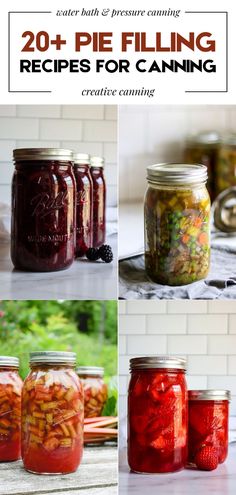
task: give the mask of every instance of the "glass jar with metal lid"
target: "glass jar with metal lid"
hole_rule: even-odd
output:
[[[12,183],[12,214],[11,255],[14,267],[21,270],[40,271],[50,271],[66,269],[73,262],[75,245],[75,204],[76,186],[73,172],[72,151],[63,149],[32,148],[34,149],[15,149],[13,153],[15,166],[15,170]]]
[[[145,227],[145,261],[146,271],[151,280],[157,283],[172,285],[184,285],[204,278],[208,275],[210,256],[210,242],[209,238],[210,216],[210,199],[205,185],[207,178],[207,168],[203,165],[162,163],[147,167],[147,176],[148,186],[145,197],[144,213]]]
[[[21,455],[21,395],[23,383],[18,373],[19,367],[19,360],[17,357],[5,356],[0,356],[0,462],[9,461],[14,461],[20,459]]]
[[[25,469],[32,472],[41,474],[56,473],[64,474],[74,472],[78,467],[81,461],[83,450],[83,421],[84,417],[83,398],[83,388],[78,376],[75,371],[76,354],[72,352],[40,351],[30,353],[30,364],[31,370],[24,384],[22,398],[22,456]]]
[[[92,247],[92,202],[93,198],[92,189],[92,181],[89,169],[90,161],[90,155],[83,153],[74,153],[73,157],[74,165],[74,171],[77,189],[77,199],[76,203],[77,207],[76,246],[76,256],[79,257],[83,256],[90,247]]]
[[[184,159],[186,163],[197,164],[202,164],[206,166],[208,174],[207,187],[211,200],[215,199],[216,195],[216,170],[221,137],[219,133],[215,131],[207,131],[188,136],[185,145],[184,155]]]
[[[186,365],[186,359],[166,356],[136,357],[130,360],[131,376],[128,395],[128,460],[131,470],[140,473],[161,473],[177,471],[184,468],[187,460],[187,389],[185,377]]]
[[[189,417],[188,438],[189,444],[188,453],[189,463],[198,464],[198,457],[211,454],[216,460],[216,465],[225,461],[228,451],[228,427],[230,392],[227,390],[190,390],[188,393],[189,409]]]
[[[95,248],[100,246],[105,243],[106,233],[106,185],[104,175],[104,158],[97,156],[92,156],[90,160],[90,169],[93,185],[93,247]]]
[[[224,190],[232,186],[236,186],[236,134],[232,134],[222,139],[222,142],[220,147],[219,152],[216,171],[216,190],[217,194],[221,193]]]
[[[84,410],[85,418],[95,417],[100,416],[105,405],[107,400],[108,394],[108,388],[104,380],[104,368],[98,367],[81,366],[76,370],[79,376],[83,386],[84,390]]]

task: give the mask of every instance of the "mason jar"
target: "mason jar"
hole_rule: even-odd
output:
[[[203,132],[193,135],[188,136],[185,145],[184,155],[184,159],[186,163],[197,164],[202,164],[206,166],[208,175],[207,186],[208,191],[212,200],[214,200],[216,196],[216,171],[221,137],[218,132],[214,131],[209,131],[207,132]]]
[[[104,380],[104,368],[100,367],[94,367],[80,366],[77,370],[80,380],[83,386],[84,392],[84,412],[85,418],[96,417],[101,416],[102,412],[107,400],[108,396],[108,388]]]
[[[137,357],[130,360],[131,377],[128,394],[128,460],[131,470],[142,474],[173,472],[184,468],[187,460],[187,389],[185,377],[186,362],[183,358],[164,356]]]
[[[205,278],[209,272],[210,254],[210,198],[206,188],[207,170],[204,165],[176,164],[164,163],[147,167],[147,176],[148,186],[145,197],[144,211],[145,227],[145,261],[146,273],[154,282],[174,286],[188,284]]]
[[[18,373],[19,367],[19,358],[8,356],[0,356],[0,462],[9,461],[15,461],[21,458],[21,395],[23,383]]]
[[[92,179],[93,187],[93,247],[96,248],[101,246],[105,242],[106,234],[106,184],[104,174],[104,159],[100,157],[96,156],[92,156],[90,160],[90,170]]]
[[[226,390],[190,390],[188,393],[189,409],[189,422],[188,435],[189,439],[188,458],[189,462],[195,464],[196,455],[202,452],[203,454],[205,449],[210,447],[214,453],[217,452],[218,460],[219,463],[223,463],[227,457],[228,449],[228,432],[229,410],[230,392]]]
[[[83,388],[78,376],[75,371],[76,354],[71,352],[41,351],[30,353],[30,364],[31,370],[24,383],[22,397],[22,456],[25,469],[31,472],[41,474],[63,474],[75,472],[81,461],[83,450],[83,421],[84,417],[83,398]]]
[[[90,155],[83,153],[74,153],[73,157],[74,165],[74,172],[77,190],[77,198],[76,203],[77,207],[76,232],[76,256],[79,257],[83,256],[90,247],[92,247],[92,198],[93,194],[92,187],[92,181],[89,169],[90,161]]]
[[[236,133],[231,135],[227,136],[223,139],[220,147],[219,152],[216,171],[216,190],[217,194],[232,186],[236,186]]]
[[[53,271],[65,269],[72,264],[74,257],[76,228],[75,221],[75,204],[76,186],[73,171],[72,154],[71,150],[42,148],[34,149],[17,149],[13,151],[15,166],[15,170],[12,183],[12,218],[11,241],[11,256],[14,267],[21,270],[40,271]]]

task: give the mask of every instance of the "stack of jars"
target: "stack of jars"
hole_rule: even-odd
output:
[[[188,463],[201,469],[212,469],[216,467],[226,459],[228,446],[228,423],[230,392],[223,390],[196,390],[188,392],[185,378],[186,362],[183,358],[164,356],[132,358],[130,362],[131,376],[129,387],[128,410],[128,458],[130,469],[138,473],[161,473],[172,472],[183,469]]]
[[[75,153],[70,150],[62,149],[37,148],[35,149],[17,149],[13,151],[15,166],[15,171],[12,184],[12,213],[11,256],[15,268],[23,270],[38,271],[52,271],[65,269],[71,265],[75,256],[82,257],[90,247],[99,247],[105,242],[105,224],[106,186],[103,173],[104,161],[101,157],[91,157],[87,154]]]
[[[34,473],[60,473],[64,474],[74,472],[78,467],[81,461],[83,449],[84,399],[84,393],[88,388],[88,379],[94,368],[87,371],[86,383],[82,383],[75,369],[76,354],[72,352],[41,351],[30,353],[30,364],[31,370],[23,385],[18,373],[19,367],[18,357],[0,356],[0,461],[13,461],[22,458],[25,469]],[[102,378],[103,369],[99,369],[93,379],[92,388],[95,393],[93,397],[100,400],[100,412],[107,397],[107,390]]]

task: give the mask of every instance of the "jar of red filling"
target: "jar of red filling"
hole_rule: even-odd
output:
[[[106,235],[106,186],[103,169],[104,165],[104,159],[100,157],[94,156],[90,158],[90,169],[93,185],[93,247],[98,247],[104,244]]]
[[[0,356],[0,462],[5,461],[14,461],[20,459],[21,455],[21,394],[23,383],[18,373],[19,365],[19,359],[15,357],[5,356]]]
[[[12,184],[12,220],[11,251],[12,261],[16,269],[35,271],[52,271],[65,269],[73,263],[75,244],[75,202],[76,186],[73,171],[72,154],[71,150],[38,148],[36,149],[18,149],[14,150],[15,171]]]
[[[173,472],[184,468],[187,460],[187,392],[185,376],[186,364],[184,359],[165,356],[147,357],[134,358],[130,360],[131,378],[129,386],[128,403],[128,460],[130,469],[138,473],[160,473]]]
[[[41,474],[63,474],[75,472],[81,461],[83,450],[83,421],[84,417],[83,402],[83,388],[75,369],[76,353],[64,352],[41,351],[30,353],[30,361],[31,371],[24,383],[22,398],[22,456],[25,469],[31,472]]]
[[[74,171],[77,189],[77,202],[76,200],[77,210],[76,245],[76,256],[79,257],[83,256],[92,245],[92,181],[89,170],[90,158],[88,154],[76,153],[73,158],[74,162]]]
[[[104,381],[104,368],[100,367],[90,367],[82,366],[77,369],[77,372],[83,385],[84,391],[84,413],[86,418],[95,417],[100,416],[107,400],[108,394],[108,390],[107,386]]]
[[[189,426],[188,430],[189,444],[189,454],[188,458],[189,462],[195,464],[196,455],[200,453],[205,447],[211,447],[214,454],[217,452],[219,463],[223,463],[227,457],[228,447],[228,426],[229,408],[230,392],[226,390],[192,390],[188,392],[189,404]]]

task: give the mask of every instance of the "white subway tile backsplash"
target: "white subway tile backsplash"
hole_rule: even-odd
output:
[[[178,314],[180,313],[184,314],[191,313],[197,314],[198,313],[202,314],[207,312],[207,301],[197,300],[193,300],[187,301],[187,305],[185,300],[171,300],[167,302],[167,309],[168,313]]]
[[[105,118],[108,120],[117,120],[117,106],[113,105],[105,105]]]
[[[10,140],[0,140],[0,162],[11,162],[12,160],[13,149],[16,148],[16,141]],[[3,175],[1,174],[0,178],[4,178],[4,171],[3,173],[2,171]],[[3,181],[1,180],[0,180],[1,183]]]
[[[187,330],[187,319],[186,315],[173,315],[167,314],[169,315],[159,315],[157,319],[155,315],[147,315],[147,334],[185,334]]]
[[[126,314],[126,303],[127,305],[126,301],[120,300],[118,304],[118,307],[119,315]]]
[[[117,166],[114,164],[106,164],[105,171],[104,169],[104,173],[106,180],[106,184],[109,185],[116,185],[118,181],[117,180]]]
[[[3,117],[7,117],[5,116],[12,117],[16,116],[16,105],[0,105],[0,116]]]
[[[137,300],[139,301],[133,300],[135,301],[129,300],[131,301],[127,301],[127,313],[132,314],[149,314],[147,315],[154,314],[165,313],[166,311],[167,302],[163,300],[164,301],[152,300]]]
[[[229,315],[229,333],[232,334],[236,334],[236,314],[234,315],[230,314],[232,315]]]
[[[87,153],[91,155],[95,155],[102,156],[103,154],[103,143],[99,142],[96,143],[92,142],[87,142],[85,143],[81,141],[76,142],[78,141],[63,140],[61,143],[62,147],[71,149],[76,152],[81,153]]]
[[[194,389],[203,389],[207,388],[207,376],[199,376],[187,375],[187,385],[189,390]]]
[[[93,141],[116,142],[117,136],[117,126],[115,121],[106,121],[85,121],[83,125],[83,141]]]
[[[216,389],[225,389],[230,390],[233,395],[236,395],[236,375],[234,376],[208,376],[208,381],[207,385],[209,388]]]
[[[72,140],[78,141],[82,139],[82,125],[81,121],[65,119],[40,119],[40,139],[55,139],[64,140],[66,135]]]
[[[128,335],[131,334],[144,334],[145,332],[145,324],[146,326],[145,316],[139,315],[121,315],[119,319],[119,331],[121,335],[124,334]]]
[[[236,300],[211,300],[213,301],[208,301],[208,312],[210,313],[214,313],[219,314],[221,313],[226,314],[235,313],[236,315]]]
[[[120,335],[119,338],[119,350],[120,354],[125,354],[126,352],[126,336]]]
[[[8,163],[9,162],[2,163],[4,162],[0,163],[0,177],[1,175],[3,177],[2,184],[4,179],[4,185],[10,185],[12,180],[12,176],[14,171],[14,167],[12,162]]]
[[[16,107],[17,111],[17,116],[21,117],[46,118],[60,118],[60,106],[58,105],[44,105],[38,104],[40,105],[19,105]]]
[[[210,315],[206,314],[202,315],[198,315],[188,315],[188,333],[191,334],[227,334],[227,326],[228,320],[227,315]]]
[[[168,336],[168,353],[181,355],[186,354],[207,354],[207,337],[205,336],[180,335],[176,336]]]
[[[201,355],[195,356],[192,355],[188,357],[188,364],[187,368],[189,374],[194,375],[200,375],[204,374],[209,375],[227,375],[227,356],[211,356],[207,355],[205,356]]]
[[[126,395],[127,393],[127,378],[128,377],[120,375],[122,376],[119,377],[119,391],[120,395]]]
[[[208,339],[208,350],[209,354],[229,355],[235,352],[236,346],[236,336],[225,335],[223,336],[215,335],[213,336],[209,336]]]
[[[6,204],[10,205],[11,203],[11,186],[9,185],[4,185],[0,184],[0,202],[6,203]]]
[[[63,105],[62,108],[62,117],[65,118],[69,118],[81,120],[82,119],[98,120],[102,120],[104,117],[104,106],[102,105]]]
[[[167,354],[167,340],[166,336],[155,335],[149,336],[143,336],[137,335],[139,336],[127,336],[127,349],[129,354],[145,355],[149,354],[151,355],[158,354]]]
[[[228,374],[231,375],[236,375],[236,348],[235,350],[235,355],[229,356],[228,357]]]
[[[104,156],[108,162],[113,163],[117,163],[117,144],[115,143],[104,143]]]
[[[7,139],[7,140],[11,139],[15,140],[16,139],[37,139],[39,136],[39,123],[37,119],[16,118],[6,117],[0,117],[0,139]]]

